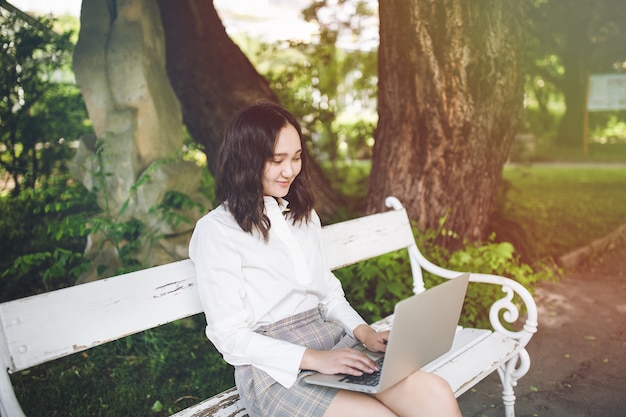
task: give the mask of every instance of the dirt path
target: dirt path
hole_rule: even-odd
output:
[[[537,290],[535,296],[539,309],[539,330],[527,347],[532,361],[529,373],[520,380],[516,390],[516,417],[626,417],[626,244],[621,243],[611,247],[591,264],[574,271],[567,272],[561,281],[554,283],[543,283]],[[498,375],[493,374],[459,399],[464,417],[505,416],[501,401],[501,387]]]

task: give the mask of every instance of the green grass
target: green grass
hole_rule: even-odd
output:
[[[615,166],[609,165],[590,166],[560,165],[533,165],[522,167],[505,167],[503,178],[510,183],[505,210],[506,217],[516,222],[528,235],[537,252],[542,256],[549,256],[556,258],[607,234],[626,222],[626,165]]]
[[[204,335],[204,317],[199,315],[113,342],[39,366],[11,376],[19,400],[27,416],[90,417],[145,416],[164,417],[195,404],[234,385],[232,368],[224,362]]]
[[[615,143],[609,144],[589,143],[587,149],[586,155],[581,143],[580,147],[566,148],[557,148],[553,146],[538,146],[535,153],[529,157],[531,162],[566,162],[589,163],[626,163],[626,143]]]

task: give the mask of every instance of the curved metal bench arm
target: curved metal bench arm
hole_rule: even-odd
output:
[[[492,284],[501,286],[504,296],[493,303],[490,308],[489,315],[490,322],[494,330],[516,340],[525,347],[537,330],[538,322],[537,306],[529,290],[513,279],[490,274],[470,273],[470,281],[474,282]],[[513,387],[517,385],[517,380],[526,374],[530,367],[530,356],[524,347],[520,352],[498,369],[503,386],[503,401],[507,417],[513,417],[515,398]],[[442,278],[453,279],[462,273],[437,266],[424,257],[416,245],[410,245],[408,250],[414,282],[413,283],[413,290],[416,294],[425,291],[422,269]],[[526,318],[520,330],[514,331],[506,327],[502,320],[510,324],[516,323],[520,318],[520,310],[514,299],[516,295],[521,299],[526,311]],[[405,209],[396,197],[387,197],[385,201],[386,206],[395,210]]]
[[[494,302],[490,309],[489,317],[494,330],[517,340],[525,346],[537,329],[537,306],[529,290],[513,279],[490,274],[470,273],[470,282],[488,283],[501,286],[505,296]],[[451,270],[435,265],[424,256],[415,244],[408,248],[414,280],[414,293],[420,293],[425,291],[422,269],[444,278],[453,279],[464,272]],[[511,324],[517,322],[520,316],[520,311],[518,307],[513,301],[515,295],[519,296],[525,305],[527,317],[521,330],[517,331],[511,331],[501,322],[501,318]],[[386,206],[395,210],[400,210],[404,207],[397,198],[388,196],[385,202]]]

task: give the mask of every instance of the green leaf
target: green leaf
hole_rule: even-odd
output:
[[[152,405],[152,406],[151,410],[157,413],[163,410],[163,404],[161,404],[161,401],[157,400]]]

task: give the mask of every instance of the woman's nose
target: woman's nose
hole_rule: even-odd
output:
[[[294,171],[291,165],[292,164],[287,164],[283,169],[282,174],[283,176],[288,177],[292,176]]]

